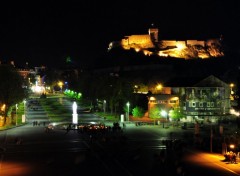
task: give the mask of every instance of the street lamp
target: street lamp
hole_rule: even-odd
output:
[[[162,84],[157,84],[156,88],[157,90],[161,90],[163,88]]]
[[[62,90],[63,82],[59,81],[58,84],[60,88],[60,89],[62,93]]]
[[[232,152],[233,150],[234,152],[235,145],[234,144],[230,144],[230,146],[229,146]]]
[[[230,85],[231,91],[231,95],[234,94],[233,90],[234,84],[232,82]]]
[[[17,125],[17,114],[18,104],[16,104],[16,127]]]
[[[22,122],[25,122],[26,116],[26,100],[23,101],[24,105],[24,113],[23,117]]]
[[[161,114],[162,117],[167,118],[168,114],[164,109],[163,111],[162,109]],[[163,129],[164,127],[164,123],[165,119],[163,121]]]
[[[130,103],[128,101],[126,105],[127,105],[127,121],[129,121],[129,109]]]
[[[104,115],[106,111],[106,100],[103,101],[103,105]]]

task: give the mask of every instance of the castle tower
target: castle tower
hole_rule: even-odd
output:
[[[153,43],[159,42],[158,41],[158,29],[156,28],[149,28],[149,34]]]

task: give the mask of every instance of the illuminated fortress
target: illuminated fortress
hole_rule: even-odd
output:
[[[181,41],[173,40],[158,40],[158,28],[149,28],[148,34],[136,35],[125,36],[121,41],[114,41],[109,44],[109,51],[114,48],[121,47],[126,50],[134,49],[137,52],[142,52],[146,55],[150,56],[151,55],[156,55],[166,57],[183,58],[188,59],[199,58],[203,59],[215,57],[220,57],[224,56],[222,49],[222,38],[211,39],[205,40],[185,40]]]

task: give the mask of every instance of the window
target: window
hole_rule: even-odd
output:
[[[214,107],[214,102],[211,102],[211,107]]]
[[[210,107],[210,102],[207,102],[207,107]]]
[[[194,102],[189,102],[189,107],[196,107],[196,103]]]
[[[203,103],[201,102],[199,102],[199,107],[203,107]]]
[[[170,100],[171,105],[172,104],[176,104],[176,100]]]

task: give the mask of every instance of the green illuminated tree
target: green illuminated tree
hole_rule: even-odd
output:
[[[157,107],[153,107],[149,112],[149,117],[154,119],[155,118],[160,118],[160,113],[161,109],[160,108],[156,106]]]
[[[144,113],[145,113],[143,108],[136,106],[137,107],[133,108],[132,113],[134,118],[135,117],[143,117]]]
[[[169,112],[169,116],[174,120],[177,120],[182,118],[185,117],[181,112],[179,108],[176,108],[174,109]]]

